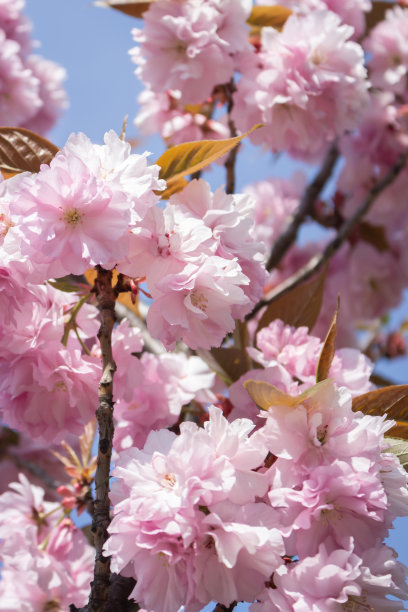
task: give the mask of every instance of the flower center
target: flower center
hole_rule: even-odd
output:
[[[172,488],[175,486],[176,482],[176,477],[174,473],[165,473],[162,479],[162,484],[167,488]]]
[[[64,381],[57,381],[54,385],[53,389],[54,391],[58,391],[67,392],[67,387]]]
[[[193,306],[199,309],[203,312],[205,312],[207,308],[208,302],[208,298],[202,293],[194,289],[190,294],[190,299]]]
[[[10,219],[3,213],[1,213],[0,216],[0,236],[5,237],[9,229],[14,225]]]
[[[78,209],[74,208],[68,208],[64,211],[62,219],[66,224],[74,226],[79,224],[82,223],[82,219],[83,215],[82,214]]]

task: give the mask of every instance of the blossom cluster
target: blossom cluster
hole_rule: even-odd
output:
[[[383,543],[394,517],[407,514],[407,476],[396,458],[388,453],[383,437],[390,425],[384,419],[351,412],[351,395],[329,380],[298,397],[290,408],[276,399],[263,417],[264,425],[251,435],[254,424],[248,419],[235,419],[229,424],[218,408],[210,407],[210,417],[203,429],[192,423],[181,423],[179,437],[166,430],[150,433],[143,449],[132,448],[122,452],[113,473],[117,479],[113,485],[114,516],[105,552],[111,555],[114,569],[138,580],[132,595],[148,609],[169,612],[185,604],[187,610],[196,610],[214,599],[227,606],[233,600],[258,601],[253,610],[340,610],[342,605],[354,606],[358,610],[374,605],[397,611],[400,603],[386,600],[387,593],[406,600],[405,569],[395,558],[393,551]],[[265,459],[268,453],[275,459],[270,468]]]
[[[10,2],[2,2],[0,8],[0,80],[2,84],[0,100],[0,120],[2,125],[8,125],[24,127],[42,134],[46,133],[53,125],[67,105],[67,99],[62,84],[66,77],[65,68],[32,52],[33,42],[31,38],[31,23],[22,11],[25,4],[24,0],[14,0]]]
[[[147,322],[152,335],[160,338],[168,348],[174,348],[176,341],[182,339],[192,348],[213,346],[220,343],[226,334],[234,329],[234,319],[245,316],[262,294],[262,288],[265,278],[262,249],[252,235],[252,219],[253,199],[244,195],[228,195],[220,188],[214,195],[204,180],[194,181],[179,195],[172,196],[165,210],[158,206],[159,196],[154,191],[163,189],[165,183],[158,178],[159,166],[147,166],[146,155],[131,154],[129,145],[112,131],[105,135],[105,145],[93,145],[84,134],[72,135],[65,146],[48,165],[43,165],[38,174],[30,175],[22,174],[3,184],[4,202],[4,238],[2,249],[14,275],[36,283],[52,278],[84,273],[89,267],[100,265],[106,269],[116,267],[118,271],[134,278],[145,280],[154,302],[149,311]],[[22,259],[26,264],[22,272]]]
[[[90,579],[92,575],[94,551],[80,530],[76,527],[69,518],[65,518],[61,506],[57,503],[44,500],[44,492],[40,487],[32,486],[24,476],[20,475],[19,482],[11,483],[10,490],[0,495],[0,509],[2,520],[0,531],[0,557],[2,564],[2,575],[0,583],[0,596],[2,611],[7,612],[36,612],[42,610],[67,610],[71,604],[82,607],[87,602]]]
[[[269,275],[264,268],[267,256],[296,213],[306,188],[306,176],[298,170],[290,180],[275,177],[248,185],[241,193],[229,193],[196,176],[162,202],[166,173],[110,130],[99,145],[81,133],[72,135],[50,163],[0,182],[0,399],[2,467],[0,493],[0,608],[6,612],[64,611],[87,603],[94,551],[68,516],[91,506],[93,419],[101,373],[95,288],[84,282],[91,267],[118,273],[117,292],[130,287],[141,329],[116,320],[112,334],[113,357],[116,364],[113,389],[114,419],[112,490],[113,517],[104,549],[114,571],[137,580],[131,595],[146,610],[195,612],[214,600],[226,607],[237,601],[252,602],[251,612],[399,611],[401,600],[408,599],[407,571],[385,541],[396,517],[408,515],[408,477],[387,440],[394,421],[353,409],[353,400],[373,390],[373,362],[357,348],[356,327],[380,328],[382,316],[399,303],[408,279],[405,199],[408,171],[403,169],[332,258],[325,283],[322,312],[313,333],[305,326],[293,327],[276,318],[266,325],[250,312],[260,300],[320,251],[407,151],[408,8],[395,7],[367,34],[364,14],[372,8],[371,0],[267,0],[257,5],[287,7],[292,11],[281,28],[251,26],[251,0],[157,0],[144,12],[144,28],[133,30],[132,60],[144,85],[136,125],[145,135],[159,131],[169,147],[190,140],[228,138],[263,123],[250,137],[252,142],[308,162],[322,159],[329,146],[344,158],[333,193],[317,196],[305,219],[329,230],[322,241],[293,245]],[[5,93],[0,98],[1,122],[46,132],[65,105],[62,69],[31,54],[30,25],[21,13],[25,0],[0,0],[0,70]],[[319,363],[339,292],[341,297],[336,327],[338,342],[322,382]],[[146,315],[136,296],[147,295]],[[228,192],[231,188],[231,157],[227,166]]]

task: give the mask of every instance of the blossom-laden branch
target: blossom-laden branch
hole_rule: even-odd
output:
[[[273,247],[266,265],[267,270],[271,271],[282,259],[296,239],[298,230],[301,224],[305,219],[307,215],[311,213],[318,198],[331,176],[339,156],[339,152],[336,140],[331,146],[328,151],[321,168],[313,180],[308,186],[301,201],[286,230],[277,239]]]
[[[94,573],[94,579],[91,585],[91,592],[88,607],[88,612],[103,612],[108,598],[108,592],[110,580],[110,558],[103,556],[103,546],[108,537],[107,528],[110,522],[110,511],[109,488],[110,466],[114,430],[113,419],[113,377],[116,367],[113,357],[111,339],[115,318],[115,305],[116,297],[112,284],[112,271],[107,271],[97,266],[97,278],[95,282],[95,290],[97,294],[101,319],[101,324],[98,334],[102,356],[102,374],[98,391],[98,408],[96,413],[99,430],[99,438],[97,464],[95,479],[95,496],[92,529],[96,551]]]
[[[363,201],[352,216],[345,220],[334,239],[328,243],[322,253],[314,256],[297,272],[291,276],[274,290],[268,294],[268,298],[260,301],[246,318],[246,320],[252,319],[261,309],[269,304],[273,301],[285,295],[310,278],[324,266],[334,255],[348,238],[355,227],[370,209],[379,195],[395,180],[406,165],[408,160],[408,150],[401,155],[396,163],[390,169],[384,177],[373,186],[367,194]]]

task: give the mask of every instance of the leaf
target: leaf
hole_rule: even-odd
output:
[[[256,333],[273,321],[280,318],[285,324],[297,327],[306,326],[311,331],[319,315],[323,297],[324,287],[327,270],[327,265],[321,273],[308,282],[299,285],[289,292],[271,301],[264,312],[259,322]]]
[[[337,320],[340,302],[340,298],[338,298],[338,303],[322,348],[317,367],[316,378],[316,382],[320,382],[328,378],[331,365],[335,352],[335,347],[337,332]]]
[[[57,146],[31,131],[23,128],[5,127],[0,127],[0,168],[1,172],[11,175],[26,171],[37,173],[40,169],[41,164],[49,164],[59,150]]]
[[[230,379],[233,382],[237,380],[248,371],[248,358],[245,350],[237,348],[213,348],[209,351],[213,357]]]
[[[379,1],[374,1],[372,4],[372,10],[366,14],[366,33],[373,29],[378,23],[384,19],[386,11],[393,8],[396,4],[395,2]]]
[[[387,442],[391,443],[390,444],[390,448],[384,452],[389,452],[394,454],[399,460],[404,469],[408,472],[408,443],[404,440],[392,437],[393,438],[386,438]]]
[[[139,0],[101,0],[94,3],[96,6],[100,6],[115,9],[127,15],[138,18],[143,18],[143,13],[149,9],[151,3],[156,0],[145,1]]]
[[[172,188],[174,184],[187,174],[191,174],[203,168],[231,150],[236,146],[249,134],[254,130],[263,126],[259,124],[240,136],[228,139],[218,140],[205,140],[185,143],[174,146],[166,150],[155,163],[162,168],[158,177],[167,181],[167,189]]]
[[[181,177],[173,182],[170,187],[168,187],[163,191],[154,191],[157,195],[161,196],[161,199],[166,200],[170,198],[170,196],[183,190],[188,183],[188,182],[185,178]]]
[[[48,281],[48,284],[57,289],[63,292],[71,293],[72,292],[77,292],[79,291],[79,287],[69,282],[66,278],[64,278],[58,279],[54,281]]]
[[[390,246],[387,240],[385,227],[376,225],[366,222],[362,222],[358,227],[359,233],[359,237],[364,241],[370,244],[379,251],[382,252],[390,249]]]
[[[307,400],[326,387],[333,384],[331,380],[325,380],[315,385],[298,396],[292,396],[282,391],[270,383],[252,380],[244,381],[244,386],[248,392],[252,400],[263,410],[267,410],[272,406],[284,405],[293,408]]]
[[[365,414],[380,416],[386,414],[388,419],[394,419],[398,421],[408,420],[408,385],[393,385],[372,391],[353,398],[352,405],[354,411],[361,411]]]
[[[292,14],[291,10],[283,6],[275,5],[277,6],[254,6],[248,19],[247,20],[247,25],[258,27],[273,27],[280,30],[283,26],[288,18]]]
[[[400,421],[396,421],[396,423],[392,428],[387,431],[386,435],[388,438],[388,436],[402,439],[408,441],[408,422]]]

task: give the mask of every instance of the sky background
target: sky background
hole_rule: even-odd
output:
[[[132,123],[137,111],[137,97],[142,88],[134,73],[134,67],[128,55],[129,49],[134,45],[131,35],[131,28],[141,26],[141,22],[113,10],[97,7],[85,0],[26,0],[26,13],[34,24],[34,38],[42,43],[36,51],[48,59],[58,62],[66,68],[68,75],[66,83],[70,106],[55,128],[48,134],[48,138],[58,146],[63,146],[70,133],[82,131],[95,142],[101,143],[105,132],[112,129],[120,133],[124,117],[129,116],[127,136],[138,139],[138,152],[152,151],[151,163],[161,155],[165,148],[159,136],[141,140]],[[237,189],[242,188],[245,184],[274,175],[289,177],[297,167],[312,176],[315,170],[303,164],[290,164],[284,156],[277,158],[246,143],[239,157],[237,172]],[[400,560],[408,565],[408,519],[399,519],[390,539],[390,544],[398,551]],[[400,383],[408,383],[407,358],[395,360],[390,367],[384,361],[381,365],[381,372]],[[223,184],[225,180],[222,167],[217,167],[210,177],[213,190]],[[407,318],[407,299],[392,317],[395,323]]]

